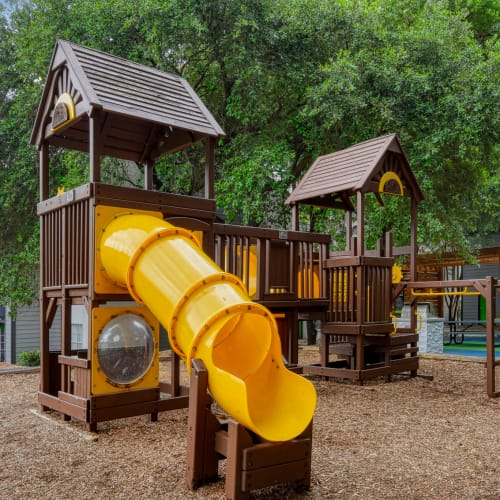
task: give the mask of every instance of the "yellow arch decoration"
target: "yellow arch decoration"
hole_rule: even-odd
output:
[[[384,174],[380,180],[378,192],[397,196],[404,196],[404,190],[402,182],[399,176],[395,172],[389,171]]]
[[[74,120],[76,115],[75,109],[75,105],[72,97],[69,93],[65,92],[59,96],[54,107],[54,111],[53,115],[51,128],[52,132],[56,132],[65,126],[70,122]]]

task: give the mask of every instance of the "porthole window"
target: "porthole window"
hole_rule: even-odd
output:
[[[119,385],[130,384],[142,378],[151,366],[154,355],[154,340],[152,331],[145,320],[140,316],[131,313],[127,313],[116,317],[106,324],[101,333],[98,340],[97,351],[99,366],[111,383]]]

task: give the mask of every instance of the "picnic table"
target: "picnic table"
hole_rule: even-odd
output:
[[[449,334],[448,341],[444,337],[443,342],[444,345],[449,345],[453,342],[456,344],[461,344],[464,342],[465,334],[486,334],[486,320],[455,320],[453,321],[448,320],[444,321],[445,328],[447,325]],[[495,319],[495,336],[500,335],[500,319]],[[478,327],[483,327],[480,329],[476,328]]]

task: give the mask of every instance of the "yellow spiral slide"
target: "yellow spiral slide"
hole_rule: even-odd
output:
[[[244,286],[238,278],[221,270],[200,248],[196,239],[191,232],[171,225],[154,214],[124,212],[113,217],[104,227],[96,244],[101,266],[108,279],[127,289],[137,302],[146,305],[168,332],[170,344],[185,362],[189,371],[192,358],[202,359],[208,371],[210,393],[222,408],[238,422],[269,441],[283,441],[293,439],[304,431],[312,419],[316,403],[316,391],[310,381],[288,370],[283,363],[279,336],[274,318],[265,307],[250,300]]]

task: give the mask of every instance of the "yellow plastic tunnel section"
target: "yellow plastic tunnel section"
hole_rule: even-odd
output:
[[[312,419],[316,403],[316,391],[310,381],[288,370],[283,364],[280,341],[275,321],[270,312],[263,306],[250,300],[244,286],[238,278],[221,270],[197,245],[197,241],[191,233],[150,215],[124,213],[116,216],[105,226],[97,243],[98,258],[107,277],[116,284],[128,288],[129,292],[137,301],[146,305],[168,331],[171,346],[186,363],[189,371],[192,358],[202,359],[207,369],[210,393],[224,410],[240,423],[269,441],[283,441],[293,439],[304,431]]]

